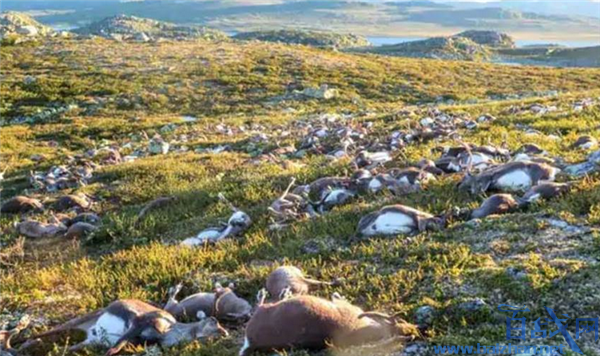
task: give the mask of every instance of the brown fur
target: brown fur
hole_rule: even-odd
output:
[[[266,284],[266,288],[273,299],[280,299],[282,292],[288,288],[292,294],[308,294],[311,286],[320,285],[328,285],[329,283],[306,278],[301,270],[293,266],[281,266],[276,269],[267,277]]]
[[[77,222],[69,227],[66,233],[65,237],[72,239],[80,239],[85,237],[95,231],[97,227],[91,224],[84,222]]]
[[[147,214],[153,210],[159,209],[164,207],[170,204],[176,200],[176,198],[171,196],[167,197],[160,197],[150,202],[144,206],[138,215],[136,220],[136,224],[138,224]]]
[[[60,198],[55,202],[54,207],[57,211],[64,211],[72,209],[81,210],[86,210],[91,207],[91,203],[86,197],[78,195],[65,195]]]
[[[6,201],[1,207],[0,210],[1,213],[10,214],[16,214],[25,213],[31,211],[39,211],[43,210],[43,204],[38,200],[33,198],[29,198],[24,196],[16,196]]]
[[[316,297],[303,295],[272,304],[265,304],[259,307],[249,322],[246,328],[246,336],[249,342],[249,348],[244,351],[245,356],[256,350],[267,351],[291,348],[323,349],[329,345],[344,347],[379,341],[401,333],[400,329],[390,323],[381,323],[369,317],[361,317],[363,310],[343,300],[335,300],[331,301]]]
[[[477,218],[481,219],[489,215],[498,214],[502,214],[510,212],[514,210],[519,207],[519,203],[512,195],[508,194],[495,194],[490,197],[483,202],[479,208],[473,210],[471,214],[471,218],[475,219]]]
[[[19,223],[16,227],[18,233],[26,237],[33,238],[53,237],[58,235],[66,231],[66,227],[62,224],[48,224],[32,220],[26,220]]]

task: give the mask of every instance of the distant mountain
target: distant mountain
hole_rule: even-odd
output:
[[[560,1],[538,0],[521,0],[499,1],[481,3],[469,1],[470,2],[458,2],[451,0],[436,0],[441,3],[451,5],[456,8],[500,7],[500,8],[517,10],[524,12],[533,12],[546,15],[573,16],[580,16],[600,18],[600,2],[596,2],[588,0],[570,0]]]
[[[524,34],[531,39],[543,38],[550,41],[570,36],[570,40],[600,38],[600,22],[591,17],[573,17],[569,11],[546,13],[547,6],[533,6],[531,2],[524,0],[509,3],[504,1],[483,4],[471,2],[446,2],[427,0],[394,1],[308,0],[289,1],[273,0],[256,1],[242,0],[208,0],[202,1],[162,0],[152,0],[128,2],[102,1],[26,1],[2,0],[5,8],[16,7],[28,7],[37,20],[45,24],[66,24],[81,26],[118,14],[122,14],[186,25],[203,25],[231,32],[245,32],[282,29],[291,30],[330,31],[342,33],[355,33],[365,36],[398,36],[415,37],[444,36],[467,29],[490,30]],[[586,2],[586,7],[597,8],[600,3]],[[516,3],[524,3],[529,7],[517,7]]]
[[[385,5],[389,5],[394,6],[408,8],[435,8],[439,9],[444,8],[448,9],[454,7],[451,5],[438,2],[424,0],[418,1],[420,0],[414,0],[412,1],[391,1],[385,2]]]

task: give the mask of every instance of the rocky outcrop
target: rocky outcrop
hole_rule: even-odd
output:
[[[491,53],[487,47],[474,42],[467,38],[454,36],[452,37],[436,37],[418,41],[405,42],[400,44],[370,48],[364,51],[372,53],[397,56],[424,58],[430,58],[452,60],[482,61],[490,59]]]
[[[341,49],[356,47],[363,47],[371,44],[363,37],[352,34],[342,34],[327,32],[306,31],[296,30],[275,30],[273,31],[261,31],[240,33],[234,36],[235,39],[244,40],[256,40],[270,42],[276,42],[290,44],[297,44],[322,48]]]
[[[91,24],[88,26],[75,30],[76,33],[83,35],[93,35],[116,40],[131,40],[141,42],[146,42],[159,39],[173,39],[177,40],[194,39],[219,40],[224,40],[228,38],[226,34],[220,31],[200,26],[182,26],[170,23],[132,16],[122,15],[116,15]]]
[[[467,38],[476,43],[482,45],[493,47],[512,48],[516,47],[515,43],[512,37],[507,34],[495,31],[475,30],[468,30],[455,35],[454,37],[460,37]]]
[[[0,15],[0,39],[11,38],[9,37],[22,38],[32,38],[49,35],[55,32],[50,28],[38,22],[31,17],[25,14],[17,12],[6,12],[1,14]]]

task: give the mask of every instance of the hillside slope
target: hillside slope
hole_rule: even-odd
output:
[[[387,312],[423,326],[423,339],[413,340],[403,352],[401,343],[391,342],[384,347],[330,351],[342,355],[429,355],[437,345],[506,344],[506,313],[496,310],[500,303],[528,307],[528,328],[550,308],[573,317],[594,317],[600,303],[600,175],[595,171],[579,177],[558,176],[573,183],[568,193],[502,214],[466,222],[449,212],[478,207],[492,192],[476,194],[456,189],[462,173],[441,174],[413,190],[356,195],[344,204],[325,208],[322,215],[310,218],[301,214],[285,222],[268,209],[295,177],[297,185],[312,183],[321,177],[350,177],[364,152],[388,152],[391,159],[375,169],[385,171],[412,166],[423,159],[439,160],[446,148],[467,144],[505,149],[514,154],[525,144],[535,144],[547,153],[539,157],[565,168],[588,159],[593,150],[572,146],[582,134],[600,138],[599,70],[497,66],[489,64],[349,54],[300,46],[266,43],[194,41],[146,43],[125,43],[100,39],[76,41],[55,39],[33,46],[3,46],[0,50],[3,73],[0,89],[2,128],[0,132],[0,169],[3,173],[2,203],[19,194],[41,199],[45,211],[0,215],[2,325],[13,325],[23,314],[31,315],[32,325],[12,342],[17,347],[27,338],[71,318],[105,306],[117,298],[136,298],[163,305],[170,287],[183,282],[181,297],[234,282],[237,294],[253,303],[270,270],[285,263],[298,266],[313,278],[337,282],[312,292],[327,299],[336,292],[362,308]],[[357,226],[362,217],[388,204],[404,204],[448,219],[446,227],[409,236],[358,237]],[[155,346],[128,348],[127,352],[181,356],[226,356],[237,354],[243,342],[243,325],[226,324],[231,336],[160,349]],[[22,218],[45,222],[76,217],[77,209],[97,214],[101,222],[89,235],[24,237],[14,227]],[[250,216],[253,224],[239,236],[193,248],[179,246],[180,241],[227,220],[233,211],[220,195]],[[68,333],[51,338],[29,350],[31,355],[56,355],[81,337]],[[85,194],[90,204],[71,208],[60,198],[67,194]],[[576,341],[588,354],[599,351],[591,333]],[[308,95],[324,84],[337,93],[328,98]],[[145,206],[159,197],[175,197],[171,200],[140,215]],[[330,354],[295,349],[287,354],[298,356]],[[103,355],[107,350],[99,348],[82,352],[89,355]],[[558,337],[543,341],[554,346],[564,342]],[[574,324],[567,329],[574,336]]]

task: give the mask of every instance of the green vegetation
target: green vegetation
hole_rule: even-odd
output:
[[[503,49],[496,51],[504,60],[519,63],[526,63],[542,65],[577,67],[600,67],[600,46],[592,46],[594,47],[572,48],[546,47],[507,49]]]
[[[240,33],[234,36],[235,39],[246,40],[257,40],[271,42],[277,42],[289,44],[298,44],[322,48],[338,49],[368,46],[369,42],[363,37],[351,34],[338,34],[330,32],[300,31],[298,30],[279,30],[275,31],[266,31],[248,32]]]
[[[63,237],[25,241],[16,235],[13,225],[20,217],[2,214],[0,221],[2,248],[0,273],[2,320],[13,321],[22,313],[32,314],[36,331],[121,298],[138,298],[163,304],[169,287],[183,280],[186,293],[210,289],[215,282],[237,284],[237,294],[252,301],[273,266],[289,262],[305,270],[310,276],[325,280],[342,279],[340,286],[323,288],[315,293],[325,297],[336,291],[365,308],[397,313],[413,322],[417,308],[427,304],[435,308],[434,322],[425,340],[426,344],[492,344],[505,341],[504,314],[494,310],[501,303],[528,306],[532,317],[544,316],[543,305],[575,317],[595,316],[600,307],[600,233],[600,176],[596,174],[577,182],[569,194],[516,213],[471,224],[452,222],[447,230],[407,237],[354,240],[356,226],[360,217],[388,203],[400,203],[441,215],[455,206],[473,207],[486,198],[456,191],[457,176],[447,176],[427,186],[424,191],[397,197],[385,195],[364,196],[323,216],[296,222],[282,230],[270,230],[267,207],[285,188],[293,176],[303,184],[325,176],[351,174],[351,166],[347,158],[333,162],[319,155],[271,160],[259,155],[289,144],[298,146],[303,137],[295,137],[293,122],[324,114],[352,114],[358,122],[373,122],[372,137],[384,141],[394,129],[403,129],[428,115],[428,105],[437,104],[443,111],[474,117],[488,113],[498,119],[461,133],[465,142],[501,145],[514,149],[531,142],[571,163],[585,159],[587,153],[569,147],[582,134],[600,137],[600,105],[574,111],[572,104],[579,99],[599,97],[600,70],[497,66],[489,64],[349,54],[300,46],[266,43],[192,41],[188,42],[122,43],[100,39],[80,41],[55,38],[37,46],[4,46],[0,49],[3,79],[0,85],[0,114],[5,124],[0,131],[1,171],[7,168],[2,188],[2,200],[22,193],[52,199],[71,190],[41,195],[32,191],[27,179],[30,170],[41,171],[104,143],[128,149],[126,144],[143,144],[142,131],[150,137],[159,132],[167,140],[191,148],[120,164],[102,166],[88,185],[75,190],[95,197],[94,211],[102,217],[102,228],[85,241],[66,241]],[[175,243],[229,216],[228,206],[218,199],[219,192],[251,216],[254,223],[243,237],[196,249],[181,248]],[[226,339],[165,350],[162,355],[233,355],[241,345],[242,328]],[[394,155],[388,167],[401,167],[423,158],[438,158],[432,147],[459,142],[415,144]],[[325,84],[340,93],[328,101],[287,95],[294,90]],[[178,202],[150,213],[140,225],[134,222],[143,205],[164,194],[177,196]],[[293,133],[279,142],[255,143],[252,139],[259,131],[273,136],[286,130]],[[66,337],[37,349],[37,354],[62,355]],[[22,121],[50,108],[77,105],[63,113],[32,121]],[[544,114],[515,110],[537,102],[558,109]],[[547,222],[549,217],[587,228],[576,234]],[[463,304],[476,298],[484,300],[487,306],[476,312],[464,312]],[[222,145],[232,146],[230,153],[194,153],[194,149]],[[595,341],[585,338],[577,342],[590,355],[598,349]],[[217,124],[247,128],[228,135],[216,129]],[[542,133],[533,136],[522,129],[523,124]],[[180,116],[189,114],[199,120],[186,123]],[[101,355],[103,350],[82,351],[82,355]],[[34,218],[50,219],[49,210]],[[299,349],[289,355],[309,355]]]
[[[188,39],[223,40],[228,39],[228,36],[223,32],[198,26],[183,26],[149,19],[123,15],[117,15],[102,20],[81,28],[76,29],[76,33],[87,35],[95,35],[110,38],[151,38]]]

